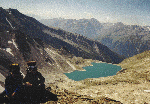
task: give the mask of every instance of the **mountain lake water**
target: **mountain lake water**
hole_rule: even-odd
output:
[[[95,78],[104,77],[116,75],[116,73],[122,69],[121,67],[116,65],[105,63],[90,63],[94,66],[90,66],[84,67],[82,68],[86,70],[87,71],[78,71],[76,70],[70,73],[64,73],[68,78],[73,80],[78,81],[83,80],[87,78]]]

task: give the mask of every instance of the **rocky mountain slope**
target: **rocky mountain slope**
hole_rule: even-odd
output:
[[[108,62],[117,63],[121,62],[124,58],[122,57],[108,49],[107,47],[96,41],[91,40],[81,35],[77,34],[70,33],[59,29],[50,28],[42,24],[33,18],[25,15],[19,12],[18,10],[14,9],[6,9],[0,8],[0,43],[1,51],[0,49],[1,55],[1,63],[2,68],[4,68],[8,69],[7,65],[13,62],[16,62],[23,63],[29,60],[37,60],[40,68],[44,66],[52,67],[56,67],[51,65],[56,64],[56,63],[61,64],[66,61],[62,58],[62,63],[60,62],[56,62],[56,60],[58,56],[60,59],[63,54],[70,58],[74,56],[79,57],[81,57],[89,59],[95,59]],[[60,69],[57,67],[55,68],[51,68],[53,69]],[[54,55],[55,54],[56,57],[53,57]],[[60,64],[60,68],[62,67]],[[59,56],[57,55],[60,54]]]
[[[107,47],[96,41],[91,40],[81,35],[77,34],[75,34],[59,29],[50,28],[42,24],[33,18],[26,16],[22,14],[18,11],[14,9],[10,9],[6,10],[1,9],[1,10],[3,13],[1,14],[2,19],[4,19],[1,23],[2,28],[13,28],[13,30],[18,30],[22,32],[23,34],[28,35],[32,38],[37,39],[37,38],[43,41],[47,44],[57,49],[61,49],[62,48],[68,50],[70,53],[80,57],[87,58],[102,60],[103,61],[117,63],[122,61],[122,57],[108,49]]]
[[[64,74],[58,82],[49,83],[49,84],[53,89],[55,93],[60,93],[57,95],[61,96],[64,95],[67,97],[62,97],[64,98],[59,100],[63,102],[68,103],[73,101],[68,99],[74,98],[80,103],[86,104],[87,103],[100,103],[104,104],[108,102],[111,103],[115,103],[132,104],[130,103],[137,104],[149,104],[150,102],[150,87],[149,89],[150,83],[150,76],[149,78],[150,70],[150,51],[147,51],[142,53],[126,59],[118,65],[122,67],[122,70],[117,73],[116,75],[107,77],[93,78],[89,78],[84,80],[78,81],[74,81],[70,79],[68,79]],[[105,100],[109,97],[109,101]],[[78,97],[75,95],[79,93]],[[52,102],[48,102],[48,104],[50,103]],[[61,75],[59,75],[57,76],[61,76]],[[66,95],[69,94],[69,96]],[[88,98],[88,99],[85,98],[89,97]],[[75,65],[77,64],[72,64]]]
[[[74,81],[70,79],[62,73],[70,72],[76,70],[83,70],[82,67],[89,65],[93,62],[101,62],[105,60],[110,63],[113,59],[112,56],[116,55],[114,58],[117,60],[112,62],[121,62],[119,56],[111,51],[105,46],[104,46],[98,42],[91,40],[80,35],[67,32],[60,29],[56,29],[47,27],[43,25],[34,19],[26,16],[13,9],[3,10],[5,9],[0,8],[0,56],[0,92],[3,91],[5,77],[7,76],[9,64],[14,63],[19,63],[21,67],[21,72],[26,75],[26,61],[31,60],[36,60],[37,62],[38,69],[46,79],[46,87],[51,87],[51,92],[58,95],[58,101],[52,101],[46,102],[46,104],[69,103],[83,104],[92,103],[119,103],[117,104],[124,103],[130,104],[133,103],[150,103],[149,98],[150,100],[149,93],[150,79],[149,75],[150,69],[149,61],[150,57],[150,50],[143,53],[125,60],[119,64],[123,69],[116,75],[108,77],[98,78],[91,78],[80,81]],[[95,48],[92,47],[94,42],[96,43]],[[100,57],[91,56],[96,54]],[[90,59],[91,57],[98,60]],[[79,37],[72,38],[77,35]],[[83,57],[76,57],[81,55]],[[107,51],[112,53],[108,54]]]
[[[33,18],[25,15],[19,12],[18,10],[14,9],[6,9],[0,8],[0,92],[3,91],[5,78],[8,74],[9,65],[12,63],[19,63],[20,65],[22,74],[25,76],[26,72],[26,66],[27,68],[26,62],[30,60],[34,60],[37,61],[38,70],[43,74],[46,79],[46,86],[49,87],[49,83],[53,83],[58,82],[62,79],[65,72],[70,72],[76,70],[83,70],[78,65],[78,63],[81,67],[83,63],[83,65],[88,65],[92,62],[96,61],[102,61],[114,63],[118,63],[122,61],[123,57],[110,50],[109,48],[96,41],[94,41],[85,37],[81,35],[68,32],[60,29],[50,28],[42,24]],[[76,63],[77,65],[73,65],[73,63]],[[76,61],[71,61],[71,60],[75,60]]]
[[[65,19],[59,18],[56,18],[52,19],[46,19],[40,20],[40,22],[48,26],[50,26],[60,28],[70,32],[76,33],[80,34],[89,38],[93,38],[99,35],[100,29],[104,28],[103,27],[103,24],[101,23],[97,20],[93,18],[91,19],[78,19],[80,20],[72,19]]]
[[[96,40],[100,41],[114,51],[121,55],[124,55],[126,57],[130,57],[143,52],[150,49],[150,31],[147,27],[134,25],[125,25],[122,23],[117,23],[112,26],[108,28],[102,30],[101,34],[105,35],[103,37],[99,36],[98,36]]]
[[[82,19],[78,20],[72,19],[58,19],[57,18],[53,19],[41,20],[39,21],[48,26],[50,26],[57,27],[68,31],[80,34],[89,38],[95,39],[96,40],[107,46],[112,50],[116,52],[121,55],[123,55],[126,57],[130,57],[132,56],[150,49],[150,41],[149,43],[150,37],[150,33],[149,26],[145,26],[129,25],[124,25],[124,24],[120,22],[116,23],[101,23],[97,20],[93,18],[91,19]]]

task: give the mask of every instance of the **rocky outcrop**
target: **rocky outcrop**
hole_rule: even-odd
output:
[[[109,104],[113,104],[111,103],[116,104],[123,104],[119,101],[117,101],[109,98],[103,97],[98,98],[94,98],[90,96],[85,95],[81,95],[74,92],[71,92],[67,90],[66,89],[62,90],[57,87],[57,88],[53,86],[51,86],[52,90],[50,91],[57,95],[58,99],[58,101],[49,101],[45,104],[51,104],[51,103],[55,104],[59,103],[63,103],[67,104],[65,103],[72,104],[85,104],[89,103],[96,104],[106,104],[104,103]]]

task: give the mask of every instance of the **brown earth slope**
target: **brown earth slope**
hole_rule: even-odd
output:
[[[115,101],[120,101],[121,103],[128,104],[143,104],[150,103],[150,75],[149,77],[150,71],[150,51],[147,51],[142,53],[125,60],[121,63],[119,64],[123,69],[117,73],[117,75],[107,77],[97,78],[91,78],[80,81],[74,81],[70,79],[69,79],[64,75],[58,75],[61,79],[56,82],[49,84],[49,86],[54,86],[53,89],[56,93],[60,96],[58,102],[65,101],[69,103],[69,101],[73,101],[72,96],[76,102],[77,103],[81,102],[86,104],[86,103],[90,102],[95,101],[98,103],[105,103],[102,101],[105,101],[107,97],[111,99],[115,99],[114,103],[120,103]],[[85,96],[89,99],[94,99],[92,100],[87,100],[85,101],[81,100],[84,95],[85,98]],[[76,101],[77,97],[79,99]],[[59,94],[60,92],[61,90],[61,94]],[[68,93],[68,95],[65,94]],[[72,94],[69,93],[71,92]],[[75,93],[76,95],[73,94]]]

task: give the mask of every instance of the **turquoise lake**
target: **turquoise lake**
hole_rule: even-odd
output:
[[[112,76],[116,74],[117,72],[121,70],[121,67],[116,65],[105,63],[90,63],[94,66],[90,66],[84,67],[82,68],[86,70],[87,71],[77,71],[77,70],[73,72],[69,73],[64,73],[68,78],[73,80],[78,81],[83,80],[87,78],[96,78],[103,77]]]

